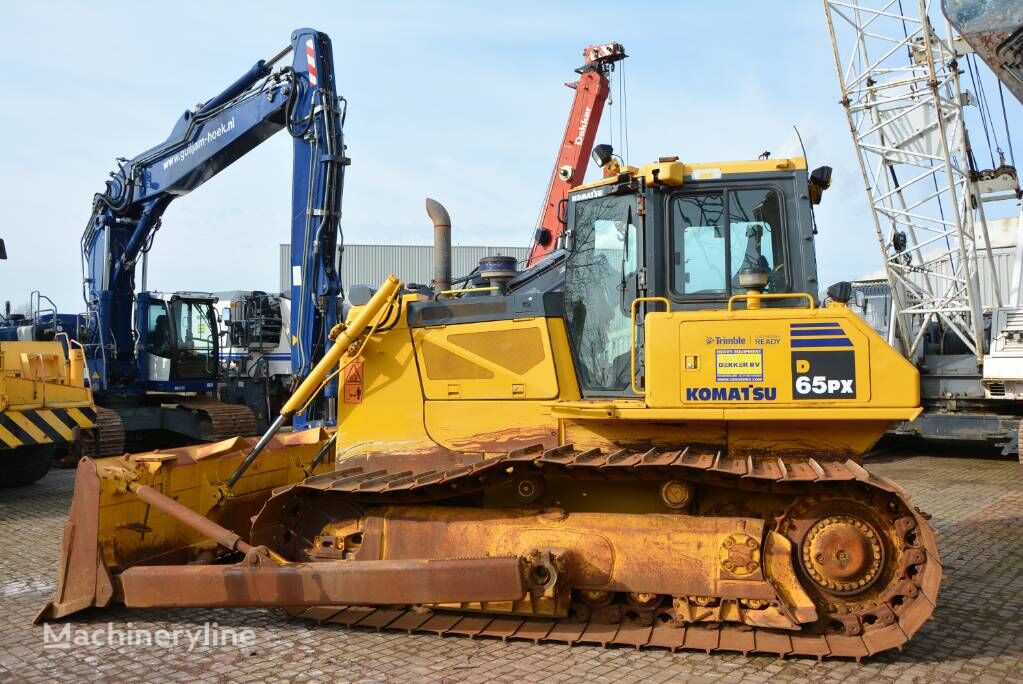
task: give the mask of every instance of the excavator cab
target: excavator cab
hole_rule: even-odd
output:
[[[176,293],[145,292],[139,294],[137,304],[137,327],[141,352],[138,357],[148,392],[188,392],[209,393],[215,386],[218,370],[218,329],[214,307],[216,298],[209,294],[180,292]]]
[[[830,169],[823,167],[808,175],[804,158],[685,165],[672,156],[641,168],[620,166],[606,146],[600,146],[596,160],[605,167],[605,178],[570,192],[566,241],[565,320],[584,396],[635,395],[631,373],[642,386],[644,334],[643,316],[647,310],[692,311],[729,308],[732,298],[769,294],[762,302],[765,307],[792,306],[784,295],[808,295],[816,301],[818,289],[812,208],[830,181]]]

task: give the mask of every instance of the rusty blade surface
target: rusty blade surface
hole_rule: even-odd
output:
[[[525,594],[518,557],[448,560],[417,560],[348,562],[342,561],[279,566],[269,563],[250,565],[243,563],[225,566],[142,566],[128,569],[118,576],[126,607],[267,607],[333,605],[377,605],[521,600]]]
[[[98,536],[99,514],[98,505],[100,484],[94,461],[83,459],[76,472],[75,491],[68,520],[65,525],[56,594],[34,619],[36,623],[44,620],[57,619],[91,606],[106,606],[112,597],[112,582],[98,550]]]
[[[83,458],[79,461],[70,513],[65,527],[55,595],[37,616],[36,621],[60,618],[89,607],[106,607],[115,595],[112,575],[131,565],[189,562],[201,553],[214,556],[218,543],[244,552],[249,549],[243,537],[248,531],[251,516],[260,509],[275,488],[301,481],[310,470],[309,466],[329,436],[321,430],[306,430],[276,437],[260,461],[235,489],[235,496],[225,500],[219,496],[218,485],[236,466],[255,440],[237,438],[216,443],[100,459]],[[315,472],[323,473],[332,467],[332,459],[326,459]]]

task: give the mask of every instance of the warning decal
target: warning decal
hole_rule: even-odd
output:
[[[344,372],[344,383],[357,383],[361,384],[363,381],[362,373],[363,369],[363,361],[354,361],[346,365]]]
[[[363,397],[363,362],[361,361],[354,361],[345,366],[343,373],[343,402],[347,404],[361,404]]]

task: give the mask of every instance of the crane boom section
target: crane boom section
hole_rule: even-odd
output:
[[[615,64],[627,56],[621,44],[615,42],[589,46],[584,51],[585,65],[576,70],[580,75],[579,82],[566,84],[575,89],[575,95],[554,169],[548,187],[542,213],[530,251],[528,265],[532,265],[556,249],[557,242],[565,227],[558,209],[567,199],[569,191],[584,181],[586,161],[592,150],[605,104],[610,92],[608,77]]]

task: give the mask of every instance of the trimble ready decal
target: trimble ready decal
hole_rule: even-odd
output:
[[[778,335],[755,335],[752,340],[753,344],[760,346],[767,345],[779,345],[782,341],[782,336]]]
[[[817,323],[791,323],[790,328],[790,339],[792,366],[793,400],[856,399],[855,370],[855,351],[840,349],[854,346],[838,322],[821,322]]]

